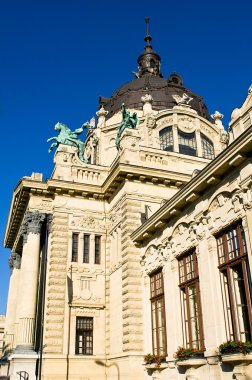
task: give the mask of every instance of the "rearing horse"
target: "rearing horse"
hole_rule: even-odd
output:
[[[83,161],[85,161],[84,156],[84,143],[80,140],[78,139],[78,135],[82,133],[84,129],[89,127],[89,123],[87,121],[81,128],[75,129],[77,130],[72,131],[64,124],[58,122],[55,126],[54,130],[59,131],[59,132],[58,136],[49,138],[47,142],[53,141],[51,140],[56,140],[56,142],[52,143],[49,149],[49,154],[53,149],[54,147],[58,147],[59,143],[72,146],[76,146],[78,149],[79,158]]]

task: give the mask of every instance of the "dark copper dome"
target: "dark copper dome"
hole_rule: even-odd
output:
[[[158,76],[146,75],[142,77],[134,79],[131,81],[125,84],[112,94],[111,98],[100,97],[99,102],[99,106],[103,106],[108,112],[108,118],[110,117],[119,111],[122,103],[125,103],[126,108],[137,109],[142,110],[143,104],[140,98],[147,93],[151,95],[153,99],[152,108],[156,110],[172,109],[177,103],[173,96],[174,95],[178,95],[182,97],[184,93],[193,98],[190,102],[190,106],[197,111],[199,115],[211,121],[210,115],[206,106],[201,97],[195,94],[189,89],[183,85],[182,80],[176,73],[170,75],[168,79],[163,78]]]
[[[209,120],[211,120],[208,110],[201,97],[195,94],[189,89],[183,85],[183,82],[181,77],[175,73],[171,74],[167,79],[163,78],[160,68],[161,68],[161,58],[152,48],[150,44],[151,36],[149,35],[148,26],[149,19],[146,18],[147,29],[145,39],[146,45],[143,51],[138,58],[138,72],[134,73],[136,78],[120,87],[117,91],[114,92],[110,98],[100,97],[99,100],[99,107],[103,106],[108,112],[107,118],[111,117],[120,110],[122,103],[124,103],[127,108],[142,110],[143,106],[141,99],[141,97],[147,94],[151,95],[153,99],[152,108],[156,110],[172,109],[178,103],[172,95],[183,97],[184,94],[191,98],[190,105],[193,109],[197,111],[199,115]]]

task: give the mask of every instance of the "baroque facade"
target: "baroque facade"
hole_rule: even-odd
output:
[[[97,118],[90,121],[84,146],[58,140],[54,159],[55,167],[50,179],[43,182],[41,173],[33,173],[31,177],[23,177],[14,191],[5,236],[5,246],[11,249],[10,264],[11,271],[5,330],[5,346],[10,364],[9,375],[11,380],[23,378],[33,380],[150,379],[204,380],[209,379],[248,379],[252,377],[252,354],[221,352],[218,347],[225,341],[251,342],[252,324],[251,300],[252,172],[252,93],[251,89],[242,107],[233,111],[228,133],[222,124],[223,115],[216,111],[211,117],[202,99],[184,86],[182,78],[174,72],[166,80],[161,73],[159,56],[150,46],[151,38],[147,32],[145,49],[138,59],[138,71],[135,79],[124,85],[109,98],[100,97]],[[56,129],[67,127],[59,123]],[[182,357],[184,350],[188,356]]]

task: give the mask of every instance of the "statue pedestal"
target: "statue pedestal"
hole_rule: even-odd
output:
[[[122,134],[120,141],[120,150],[119,150],[121,158],[121,161],[127,162],[138,161],[139,159],[139,147],[141,136],[140,138],[138,130],[132,129],[128,129],[127,127]]]
[[[70,181],[72,177],[72,170],[73,160],[77,161],[77,160],[81,162],[78,157],[78,148],[72,146],[60,144],[58,147],[54,157],[55,168],[52,177],[54,179],[62,179]]]

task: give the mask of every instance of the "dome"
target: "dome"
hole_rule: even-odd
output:
[[[146,16],[146,35],[144,39],[146,43],[143,51],[138,58],[138,72],[133,74],[137,77],[136,78],[125,84],[112,94],[111,98],[99,97],[99,108],[103,106],[108,112],[107,118],[109,118],[119,111],[123,102],[127,108],[141,110],[143,107],[141,97],[147,94],[151,95],[153,99],[152,106],[153,109],[158,111],[172,108],[178,104],[182,98],[183,102],[189,104],[191,108],[197,111],[199,115],[211,121],[211,118],[206,106],[201,97],[195,94],[189,89],[183,85],[182,79],[177,73],[172,73],[167,79],[163,78],[161,71],[161,58],[152,48],[150,43],[152,39],[149,33],[148,25],[150,19]]]
[[[119,111],[122,103],[125,103],[126,108],[142,110],[143,104],[140,98],[148,93],[153,97],[152,107],[153,109],[158,111],[172,108],[178,103],[172,95],[177,95],[181,97],[185,94],[192,98],[189,104],[192,108],[197,111],[199,115],[211,121],[210,115],[206,106],[201,97],[195,94],[189,89],[183,85],[183,82],[181,77],[175,73],[173,73],[166,79],[160,76],[155,76],[151,74],[136,78],[120,87],[119,89],[112,94],[111,98],[100,97],[99,102],[99,107],[103,106],[108,112],[108,118],[112,116]]]

